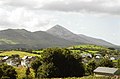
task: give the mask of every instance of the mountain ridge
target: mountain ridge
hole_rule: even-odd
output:
[[[92,44],[104,46],[110,47],[114,47],[115,45],[106,41],[99,39],[91,37],[85,36],[87,35],[75,34],[67,29],[59,25],[57,25],[53,27],[46,31],[41,31],[31,32],[24,29],[8,29],[0,31],[0,49],[4,48],[8,49],[7,48],[11,49],[14,48],[30,48],[34,49],[34,48],[38,49],[39,48],[56,47],[61,46],[59,47],[64,47],[73,45],[86,44]]]
[[[90,37],[82,34],[76,34],[71,32],[72,32],[66,29],[67,29],[59,25],[57,25],[49,29],[46,32],[58,37],[57,36],[66,39],[66,40],[70,40],[75,42],[79,42],[83,44],[96,44],[96,45],[101,45],[101,46],[114,46],[115,45],[104,40],[101,39],[98,39],[98,38],[93,38],[93,37]],[[58,28],[60,28],[58,29]],[[59,30],[59,29],[61,29]]]

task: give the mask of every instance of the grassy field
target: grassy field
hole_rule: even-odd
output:
[[[0,56],[9,56],[17,54],[21,57],[28,56],[39,56],[40,58],[40,55],[36,54],[26,53],[28,52],[16,51],[6,51],[2,53],[0,53]]]
[[[71,48],[84,48],[97,50],[98,49],[103,49],[104,50],[108,48],[100,46],[95,45],[91,45],[87,44],[89,45],[85,44],[87,45],[79,45],[68,47]]]

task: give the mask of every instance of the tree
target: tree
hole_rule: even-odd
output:
[[[4,64],[2,65],[1,66],[2,71],[3,69],[3,73],[2,77],[6,77],[12,79],[16,79],[17,75],[17,73],[13,67],[5,64]]]
[[[0,79],[1,79],[1,78],[3,75],[3,71],[1,67],[0,68]]]
[[[32,69],[33,69],[35,74],[35,78],[37,78],[37,75],[38,69],[42,64],[40,58],[38,58],[34,60],[31,64]]]
[[[110,60],[108,59],[110,58],[104,58],[99,62],[99,66],[108,67],[114,67],[114,63]]]
[[[120,68],[120,59],[118,59],[117,64],[117,68]]]
[[[41,54],[42,58],[42,62],[43,61],[41,66],[39,68],[39,72],[38,70],[39,77],[49,77],[47,78],[56,77],[54,78],[61,77],[80,77],[84,75],[85,74],[85,70],[84,69],[83,64],[82,64],[80,59],[76,59],[79,57],[75,58],[72,54],[71,56],[71,51],[67,49],[55,48],[49,48],[45,50],[44,51],[42,55]]]
[[[29,66],[26,70],[26,74],[25,72],[26,76],[26,78],[29,79],[28,77],[30,73],[30,69]]]
[[[87,65],[87,71],[89,74],[89,75],[93,74],[93,70],[97,68],[97,64],[95,60],[94,59],[90,61],[89,61]]]

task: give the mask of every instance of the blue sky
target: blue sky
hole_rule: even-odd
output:
[[[48,1],[44,0],[0,0],[0,30],[9,29],[7,28],[20,29],[25,29],[31,31],[35,31],[42,30],[44,31],[52,27],[57,24],[58,24],[64,27],[77,34],[82,34],[87,35],[93,37],[100,38],[115,44],[120,45],[120,35],[119,37],[120,31],[120,0],[46,0]]]

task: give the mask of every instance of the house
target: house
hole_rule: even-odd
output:
[[[37,58],[33,56],[24,56],[21,61],[21,65],[26,67],[30,67],[31,62]]]
[[[82,58],[87,58],[85,57],[92,58],[92,55],[89,53],[81,53]]]
[[[6,56],[2,58],[2,60],[6,60],[10,57]]]
[[[96,76],[119,76],[120,74],[120,70],[118,68],[114,68],[104,67],[99,67],[97,68],[93,71]]]
[[[20,65],[21,59],[18,57],[10,57],[4,62],[7,64],[12,66],[16,66]]]
[[[110,60],[116,60],[116,58],[114,57],[110,57]]]
[[[100,54],[95,54],[95,58],[98,59],[102,58],[102,55]]]
[[[20,65],[20,61],[21,61],[20,57],[17,55],[14,55],[10,56],[6,56],[2,58],[2,63],[6,63],[7,65],[16,66]]]

